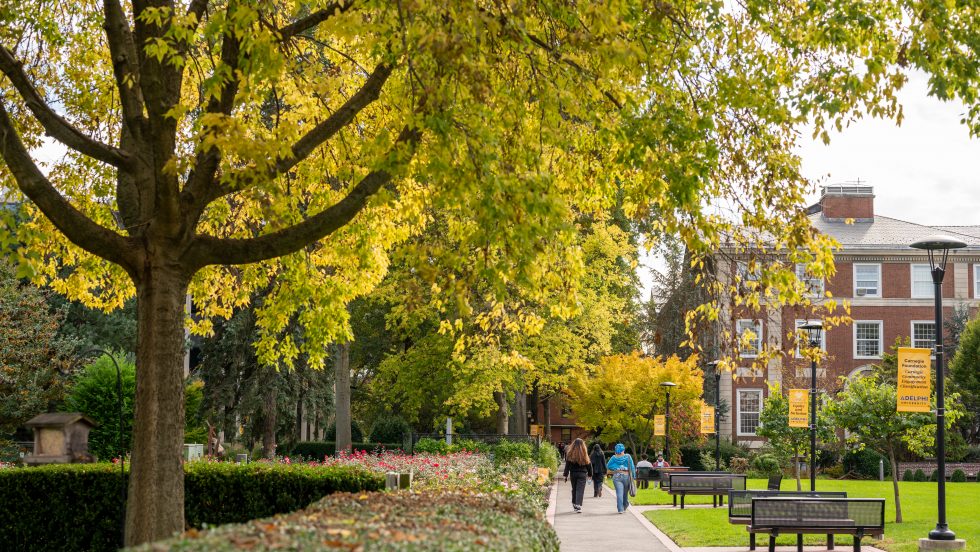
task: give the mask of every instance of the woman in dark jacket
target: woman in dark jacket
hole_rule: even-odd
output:
[[[593,448],[590,458],[593,473],[592,478],[594,489],[594,497],[601,497],[603,488],[604,479],[606,474],[605,462],[605,457],[600,445],[596,443]]]
[[[582,439],[576,439],[567,449],[565,457],[565,465],[564,474],[566,482],[571,474],[572,485],[572,502],[574,510],[578,513],[581,513],[585,487],[587,479],[593,477],[593,467],[585,444]]]

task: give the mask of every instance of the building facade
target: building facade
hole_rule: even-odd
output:
[[[824,332],[822,346],[826,353],[818,371],[818,387],[832,394],[842,388],[845,379],[862,373],[881,361],[898,339],[908,338],[913,346],[932,348],[935,333],[933,285],[926,252],[910,248],[911,243],[933,234],[947,234],[967,243],[967,247],[950,253],[943,285],[944,320],[950,320],[955,310],[964,308],[974,315],[980,300],[980,226],[928,226],[875,214],[874,191],[869,185],[823,186],[820,201],[807,210],[814,229],[836,239],[841,245],[835,253],[836,274],[827,281],[808,277],[802,264],[797,266],[797,275],[808,283],[815,303],[826,299],[826,291],[838,302],[849,301],[851,323],[839,325]],[[750,446],[760,446],[763,440],[756,435],[762,405],[772,383],[780,382],[784,388],[809,387],[809,360],[799,357],[793,337],[795,329],[808,319],[806,313],[791,306],[760,313],[728,308],[727,312],[735,334],[751,337],[749,347],[741,347],[742,366],[721,378],[721,396],[730,406],[729,414],[720,427],[722,436]],[[752,368],[753,348],[763,344],[783,350],[783,354],[762,367]],[[736,262],[726,274],[745,274],[745,268]]]

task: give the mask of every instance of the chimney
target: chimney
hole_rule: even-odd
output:
[[[874,222],[874,200],[873,187],[859,184],[853,184],[822,186],[819,208],[825,221],[841,222],[847,219],[852,219],[856,222]]]

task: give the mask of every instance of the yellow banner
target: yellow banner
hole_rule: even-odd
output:
[[[897,412],[930,412],[931,349],[902,347],[898,349],[897,398]]]
[[[702,405],[701,410],[701,434],[714,434],[714,421],[715,411],[714,407],[706,405]]]
[[[805,428],[809,426],[809,411],[808,390],[804,389],[789,389],[789,427]]]
[[[654,436],[664,436],[665,434],[666,423],[664,415],[654,415]]]

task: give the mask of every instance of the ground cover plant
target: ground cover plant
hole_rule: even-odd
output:
[[[903,523],[895,524],[892,481],[817,480],[817,490],[846,491],[849,497],[882,498],[886,500],[886,520],[885,535],[882,541],[864,541],[889,552],[916,552],[919,538],[925,537],[936,524],[936,485],[932,483],[900,482],[903,501]],[[748,536],[744,526],[728,524],[726,507],[716,508],[675,509],[647,511],[643,514],[682,547],[709,546],[747,546]],[[973,543],[980,542],[980,522],[974,513],[976,494],[975,483],[947,483],[948,522],[958,537]],[[638,490],[635,504],[672,504],[672,498],[664,491],[651,488]],[[751,478],[746,486],[751,489],[762,489],[766,487],[766,480]],[[710,497],[691,496],[686,500],[686,504],[711,503]],[[807,544],[823,544],[826,538],[817,534],[804,539]],[[777,544],[789,545],[795,542],[795,534],[779,537]],[[795,490],[795,481],[783,480],[782,490]],[[837,536],[837,542],[844,544],[852,542],[849,536]],[[769,537],[761,537],[760,545]]]

